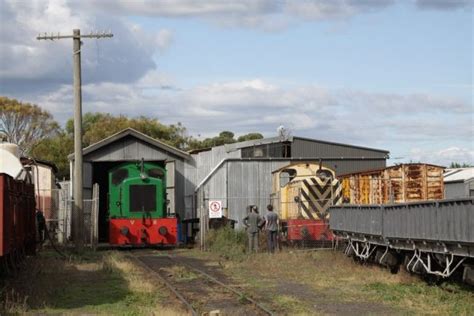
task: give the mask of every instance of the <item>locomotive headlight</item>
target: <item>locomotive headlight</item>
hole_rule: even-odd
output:
[[[128,227],[124,226],[120,228],[120,233],[125,236],[127,236],[129,234],[129,230]]]
[[[160,235],[165,236],[168,234],[168,230],[167,227],[163,226],[162,226],[160,227],[159,227],[158,231]]]

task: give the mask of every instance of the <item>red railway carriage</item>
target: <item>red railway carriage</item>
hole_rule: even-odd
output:
[[[34,186],[25,182],[16,180],[4,173],[0,173],[0,259],[3,263],[14,264],[25,254],[34,254],[36,245],[35,199],[34,194]]]

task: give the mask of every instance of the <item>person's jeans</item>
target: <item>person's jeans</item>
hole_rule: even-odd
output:
[[[277,247],[277,231],[269,231],[268,230],[267,235],[268,251],[272,253],[274,252],[276,247]]]
[[[253,233],[248,233],[249,243],[249,252],[256,251],[254,252],[258,252],[259,237],[259,233],[257,232]]]

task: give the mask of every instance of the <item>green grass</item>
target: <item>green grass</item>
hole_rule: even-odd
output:
[[[17,278],[5,280],[4,290],[1,296],[5,303],[0,305],[0,314],[14,313],[27,314],[65,314],[72,315],[93,314],[116,315],[148,315],[158,312],[167,315],[177,315],[185,313],[173,310],[172,306],[168,306],[170,298],[169,293],[159,283],[152,280],[145,273],[121,253],[117,252],[86,253],[80,256],[73,256],[61,261],[55,254],[44,252],[28,262],[27,266]],[[16,293],[16,296],[7,297],[6,293]]]
[[[434,313],[454,315],[472,315],[474,312],[474,294],[468,290],[457,284],[448,283],[438,286],[429,286],[421,281],[410,284],[389,284],[378,282],[368,284],[364,287],[376,298],[386,302],[390,302],[399,305],[407,305],[419,312],[426,310]]]
[[[218,254],[222,257],[229,260],[240,261],[244,260],[246,257],[246,247],[248,238],[246,232],[242,230],[235,230],[227,226],[216,230],[210,230],[206,241],[208,248],[210,251]]]
[[[301,252],[288,249],[274,255],[262,253],[247,256],[238,260],[228,260],[222,265],[223,271],[251,296],[262,300],[275,311],[288,314],[320,313],[325,314],[351,313],[362,314],[395,314],[474,315],[474,291],[461,285],[446,282],[440,286],[429,285],[418,276],[402,271],[395,275],[386,269],[376,265],[361,265],[339,252],[327,251]],[[190,255],[201,257],[206,256],[208,260],[222,260],[220,253],[190,253]]]
[[[303,303],[295,297],[287,295],[279,295],[275,296],[274,301],[277,305],[287,313],[302,315],[307,315],[311,314],[309,310],[305,308],[305,304],[301,304]]]
[[[173,276],[173,278],[178,282],[188,282],[199,278],[200,276],[192,271],[191,271],[185,267],[181,266],[174,266],[166,270]]]

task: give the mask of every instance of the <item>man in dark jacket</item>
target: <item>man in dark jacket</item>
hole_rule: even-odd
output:
[[[261,218],[258,214],[258,210],[257,206],[253,206],[250,211],[250,212],[243,220],[244,225],[246,226],[249,239],[249,252],[253,251],[258,252],[259,236],[259,227],[262,223],[262,219]]]
[[[270,253],[274,253],[275,249],[277,246],[278,222],[278,216],[273,210],[273,206],[269,204],[267,207],[268,212],[266,216],[265,227],[266,232],[267,230],[267,236],[268,250]]]

